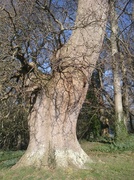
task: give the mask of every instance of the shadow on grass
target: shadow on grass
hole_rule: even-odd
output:
[[[7,168],[9,168],[16,164],[16,163],[21,157],[24,153],[24,151],[0,151],[0,169]]]

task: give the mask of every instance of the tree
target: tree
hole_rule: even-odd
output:
[[[102,104],[102,99],[100,96],[100,87],[99,72],[96,68],[92,74],[91,81],[89,85],[88,91],[86,97],[86,98],[83,104],[78,118],[77,125],[77,136],[79,140],[84,139],[88,140],[92,140],[93,141],[98,139],[100,135],[101,128],[99,118],[100,120],[100,111]]]
[[[110,4],[110,10],[111,30],[111,52],[113,68],[114,90],[114,100],[115,106],[116,130],[116,134],[119,139],[119,136],[124,138],[124,134],[122,137],[123,126],[124,122],[124,114],[123,109],[122,96],[121,81],[121,77],[119,67],[119,58],[118,60],[117,56],[120,58],[117,45],[118,26],[117,17],[115,9],[115,1],[111,1]]]
[[[107,16],[108,4],[107,0],[93,1],[95,0],[79,0],[78,4],[76,21],[74,26],[72,35],[68,41],[64,46],[60,46],[48,63],[52,65],[49,72],[43,73],[43,71],[39,71],[39,63],[33,58],[30,64],[26,59],[26,54],[23,53],[25,46],[24,42],[25,36],[22,44],[15,44],[15,50],[13,55],[22,63],[20,69],[16,74],[12,76],[11,80],[15,79],[19,82],[20,78],[22,78],[23,90],[32,92],[32,105],[28,119],[30,131],[30,141],[27,150],[16,166],[16,167],[32,165],[38,167],[67,167],[71,165],[75,166],[79,168],[83,168],[86,162],[91,162],[91,160],[85,152],[81,148],[76,137],[76,127],[77,119],[88,89],[88,82],[90,78],[100,51],[105,31],[105,27]],[[56,28],[60,28],[60,33],[64,32],[64,28],[59,20],[52,13],[50,8],[43,2],[47,1],[36,1],[36,5],[44,14],[50,20],[49,27],[57,23]],[[30,27],[25,20],[26,12],[23,18],[21,14],[20,20],[24,20],[25,27],[19,26],[18,36],[22,33],[28,32],[23,28]],[[36,33],[29,36],[33,39],[39,35],[38,27],[36,29]],[[9,14],[8,10],[2,9],[8,15],[10,20],[12,20],[11,14]],[[39,43],[35,44],[32,40],[26,43],[31,43],[31,46],[35,46]],[[13,40],[12,44],[16,42],[17,34]],[[16,27],[13,20],[12,24],[16,31]],[[61,42],[58,44],[62,44],[63,38],[60,38]],[[31,0],[27,2],[34,4]],[[35,25],[41,25],[36,22]],[[13,11],[17,12],[17,8]],[[31,7],[29,11],[33,11]],[[49,28],[46,28],[47,33]],[[19,13],[21,13],[20,9]]]
[[[27,122],[27,118],[28,112],[26,108],[27,107],[22,106],[21,101],[21,99],[19,100],[20,102],[16,104],[14,98],[9,98],[5,101],[0,101],[0,149],[9,150],[19,150],[26,149],[28,144],[29,138],[28,127]]]
[[[117,139],[120,140],[124,140],[126,135],[127,135],[127,127],[129,116],[130,106],[129,99],[129,83],[129,79],[132,78],[132,71],[130,70],[132,66],[130,62],[133,55],[131,53],[131,45],[128,45],[128,42],[125,43],[125,41],[130,41],[127,39],[131,39],[130,37],[128,38],[131,29],[132,23],[130,23],[130,18],[129,16],[129,20],[125,20],[121,17],[124,13],[126,17],[127,12],[126,9],[130,2],[130,1],[124,2],[123,7],[124,5],[123,9],[121,8],[122,4],[122,2],[110,1],[110,12],[111,36],[111,55],[113,70],[113,75],[114,97],[115,109],[115,113],[116,127],[115,125]],[[119,11],[115,8],[117,8],[118,6],[121,11],[120,13],[117,17],[117,12]],[[121,25],[124,23],[125,27]],[[129,30],[126,29],[130,26]],[[132,37],[132,32],[131,35]]]

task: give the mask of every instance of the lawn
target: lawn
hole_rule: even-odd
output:
[[[84,141],[80,143],[82,147],[93,160],[94,162],[88,165],[89,169],[78,170],[74,169],[60,170],[62,169],[50,170],[46,170],[42,169],[38,170],[34,168],[23,168],[15,170],[11,169],[11,168],[23,154],[25,152],[21,151],[0,151],[0,180],[133,180],[134,178],[134,149],[120,150],[114,148],[114,150],[110,144],[104,144],[96,142],[88,142]]]

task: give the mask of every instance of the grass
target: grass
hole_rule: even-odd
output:
[[[63,170],[59,169],[53,170],[46,170],[42,169],[38,170],[34,168],[23,168],[15,170],[11,169],[11,168],[18,160],[23,154],[25,152],[21,151],[0,151],[0,180],[106,180],[132,180],[134,176],[134,149],[132,148],[123,148],[122,150],[122,146],[114,149],[114,147],[111,148],[111,144],[106,144],[95,142],[88,142],[84,141],[80,143],[82,147],[89,155],[94,161],[94,163],[90,164],[89,165],[90,168],[85,170],[81,170],[71,169]]]
[[[24,153],[24,151],[0,151],[0,170],[4,168],[8,168],[9,166],[9,168],[13,166],[19,159]]]

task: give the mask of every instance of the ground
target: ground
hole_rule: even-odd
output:
[[[71,169],[63,170],[59,169],[53,170],[54,169],[49,170],[45,170],[41,169],[37,170],[33,168],[23,168],[15,170],[11,169],[11,166],[21,157],[24,152],[20,151],[5,151],[7,152],[0,151],[0,179],[3,180],[36,180],[90,180],[117,180],[115,179],[122,180],[132,180],[134,176],[134,150],[133,148],[128,150],[122,151],[120,146],[119,150],[114,148],[112,150],[112,146],[108,144],[104,144],[95,142],[88,142],[84,141],[80,143],[82,147],[86,152],[93,159],[94,163],[89,164],[89,169],[81,170]]]

